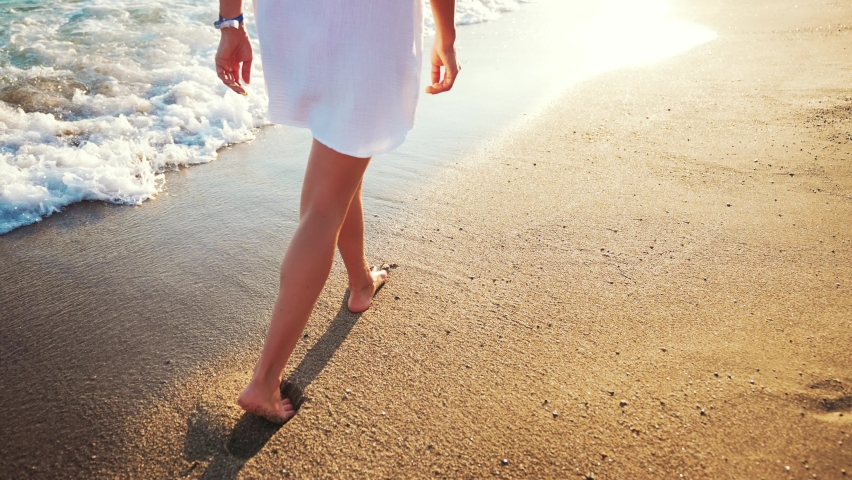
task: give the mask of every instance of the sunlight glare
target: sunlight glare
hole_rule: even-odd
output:
[[[714,40],[718,35],[708,28],[676,18],[674,9],[668,0],[601,0],[597,2],[564,2],[561,7],[566,10],[558,17],[574,19],[563,24],[562,28],[552,29],[553,34],[541,38],[542,46],[564,61],[557,62],[560,70],[559,74],[566,82],[571,83],[614,69],[652,63],[687,51],[701,44]]]

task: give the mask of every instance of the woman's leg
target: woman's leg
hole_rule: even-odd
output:
[[[247,411],[264,417],[273,422],[283,423],[295,414],[293,407],[287,399],[281,399],[279,390],[281,374],[298,341],[332,268],[337,240],[354,195],[358,189],[370,159],[350,157],[337,152],[314,140],[308,162],[302,192],[299,224],[288,247],[281,266],[280,287],[268,333],[251,381],[238,398],[239,405]]]
[[[354,194],[338,238],[338,248],[345,265],[349,280],[350,295],[348,302],[348,309],[353,312],[363,312],[369,308],[376,290],[386,281],[387,273],[384,269],[371,271],[365,253],[364,230],[364,219],[362,199],[362,184],[360,184]]]

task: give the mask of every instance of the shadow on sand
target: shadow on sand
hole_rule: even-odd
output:
[[[200,477],[206,479],[235,479],[245,463],[258,453],[281,427],[252,414],[244,413],[230,432],[218,415],[199,403],[187,420],[187,433],[184,445],[184,457],[193,463],[183,477]],[[346,306],[348,299],[348,293],[343,299],[340,309],[328,329],[311,349],[286,381],[282,383],[281,390],[282,396],[290,399],[297,412],[306,399],[303,395],[304,390],[316,379],[348,336],[361,315],[350,312]]]

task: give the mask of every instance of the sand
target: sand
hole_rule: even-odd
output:
[[[222,478],[483,478],[841,478],[852,473],[852,148],[851,27],[837,22],[852,17],[852,6],[814,1],[677,1],[678,13],[719,32],[719,39],[657,64],[609,73],[568,91],[537,115],[530,115],[417,190],[404,205],[404,216],[367,225],[371,258],[396,265],[371,310],[357,317],[344,310],[345,273],[337,267],[287,371],[304,392],[300,414],[280,429],[243,414],[234,403],[259,351],[260,331],[246,327],[247,347],[221,351],[207,367],[175,376],[114,427],[107,458],[79,459],[75,468],[92,476]]]

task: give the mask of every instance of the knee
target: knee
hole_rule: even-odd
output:
[[[299,222],[313,228],[319,228],[335,230],[339,230],[345,220],[346,210],[328,202],[314,202],[303,206],[301,210]]]

